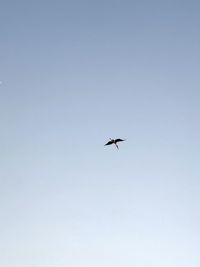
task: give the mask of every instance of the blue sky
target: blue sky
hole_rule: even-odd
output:
[[[6,267],[81,267],[119,267],[123,266],[132,267],[199,267],[200,263],[199,251],[200,243],[200,215],[199,211],[200,197],[199,165],[200,153],[199,99],[200,39],[199,33],[200,23],[199,13],[200,5],[197,1],[122,1],[118,0],[96,1],[1,1],[0,22],[0,117],[1,121],[0,216],[0,265]],[[110,137],[126,138],[126,142],[121,143],[119,151],[112,147],[103,147]]]

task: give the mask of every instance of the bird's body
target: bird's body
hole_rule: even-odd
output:
[[[124,140],[119,138],[117,139],[111,139],[110,137],[110,141],[105,144],[105,146],[113,144],[117,147],[118,150],[119,148],[117,144],[119,142],[126,141]]]

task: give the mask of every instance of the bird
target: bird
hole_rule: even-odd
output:
[[[111,144],[115,144],[116,148],[119,149],[118,145],[116,144],[119,142],[125,141],[125,139],[119,139],[121,138],[115,139],[110,138],[110,141],[105,144],[104,146],[111,145]]]

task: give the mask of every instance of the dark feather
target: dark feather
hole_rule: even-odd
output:
[[[109,142],[105,144],[105,146],[108,145],[110,145],[114,143],[114,141],[109,141]]]
[[[116,144],[118,142],[125,141],[125,140],[119,138],[115,140]]]

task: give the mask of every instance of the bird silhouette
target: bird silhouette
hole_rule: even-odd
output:
[[[119,148],[117,144],[119,142],[125,141],[125,139],[119,139],[121,138],[115,139],[111,139],[110,137],[110,141],[105,144],[104,146],[110,145],[113,144],[115,145],[118,150]]]

